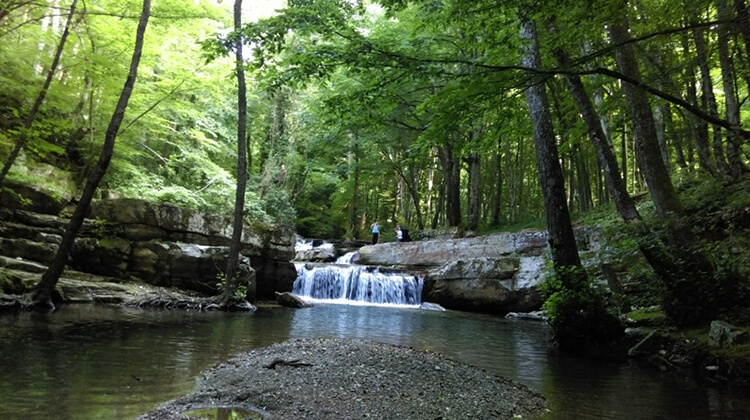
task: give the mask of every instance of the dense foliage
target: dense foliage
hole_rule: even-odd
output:
[[[404,0],[360,1],[336,0],[290,0],[281,12],[230,31],[231,11],[226,1],[154,1],[153,30],[147,36],[141,75],[118,140],[112,166],[106,177],[102,194],[139,197],[217,212],[232,209],[235,181],[236,93],[230,53],[239,40],[248,47],[249,176],[245,216],[255,220],[292,224],[303,236],[364,238],[371,222],[378,219],[388,233],[396,223],[420,230],[450,226],[478,232],[505,229],[521,221],[550,217],[548,166],[539,166],[539,133],[527,92],[543,85],[557,157],[562,174],[565,214],[616,208],[623,222],[613,229],[621,262],[641,252],[651,264],[633,275],[647,279],[675,323],[699,324],[715,315],[720,307],[736,308],[747,289],[747,273],[736,250],[746,249],[748,196],[744,181],[748,163],[747,99],[750,87],[750,29],[746,0],[652,1],[590,1]],[[89,172],[124,76],[139,2],[99,0],[80,6],[57,73],[19,159],[10,174],[10,180],[47,184],[72,193]],[[23,121],[45,77],[70,2],[7,0],[0,3],[0,83],[0,153],[6,156],[23,130]],[[605,304],[589,293],[591,280],[566,281],[567,263],[555,262],[554,272],[564,280],[550,291],[550,296],[573,296],[575,311],[595,301],[594,318]],[[540,65],[523,66],[530,40],[521,37],[521,27],[534,22]],[[46,177],[48,165],[68,170],[68,176]],[[651,195],[636,208],[630,196]]]

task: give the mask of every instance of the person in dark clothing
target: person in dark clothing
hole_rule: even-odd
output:
[[[409,234],[409,231],[405,228],[401,227],[402,237],[402,242],[411,242],[412,240],[412,239]]]

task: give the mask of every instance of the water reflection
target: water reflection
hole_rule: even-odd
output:
[[[543,324],[460,313],[361,306],[322,305],[302,310],[283,309],[253,313],[203,313],[69,305],[52,314],[29,313],[0,315],[0,418],[110,419],[131,418],[192,389],[200,372],[240,352],[293,338],[360,338],[436,351],[453,358],[518,381],[538,390],[547,397],[552,411],[548,419],[632,419],[710,418],[741,419],[750,418],[750,401],[743,395],[735,395],[668,378],[624,364],[613,364],[549,355],[545,351],[549,332]]]

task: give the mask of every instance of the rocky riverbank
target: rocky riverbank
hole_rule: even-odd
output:
[[[541,395],[520,384],[499,377],[477,368],[453,361],[437,353],[420,351],[410,348],[359,340],[329,339],[299,339],[248,352],[215,367],[204,373],[195,390],[190,394],[172,401],[140,417],[140,420],[200,418],[211,412],[241,412],[246,418],[275,419],[413,419],[527,419],[540,417],[546,410],[546,403]]]

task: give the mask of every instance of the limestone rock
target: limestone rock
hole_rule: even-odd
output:
[[[518,271],[520,263],[518,258],[508,257],[494,259],[494,258],[481,257],[479,258],[473,258],[453,260],[447,262],[438,268],[429,271],[428,276],[433,279],[440,280],[467,279],[510,279]]]
[[[48,263],[52,261],[57,251],[58,246],[55,244],[35,242],[27,239],[20,239],[0,238],[0,254],[13,258],[19,258],[44,263]]]
[[[155,286],[176,287],[211,294],[216,293],[217,274],[225,269],[232,222],[231,216],[215,215],[133,199],[98,200],[92,204],[91,216],[97,219],[86,219],[71,251],[69,263],[74,269],[93,274],[120,279],[138,278]],[[291,291],[297,273],[291,261],[294,256],[294,234],[291,229],[246,224],[243,230],[243,241],[240,252],[246,263],[240,267],[243,276],[248,278],[248,298],[272,299],[274,291]],[[64,218],[18,210],[0,209],[0,255],[48,265],[54,257],[68,221]]]
[[[391,265],[425,267],[432,267],[441,265],[448,261],[481,257],[486,258],[500,258],[516,253],[522,253],[526,255],[541,255],[547,248],[547,232],[522,232],[520,233],[503,233],[471,238],[390,243],[365,246],[360,249],[360,262],[369,265]]]

